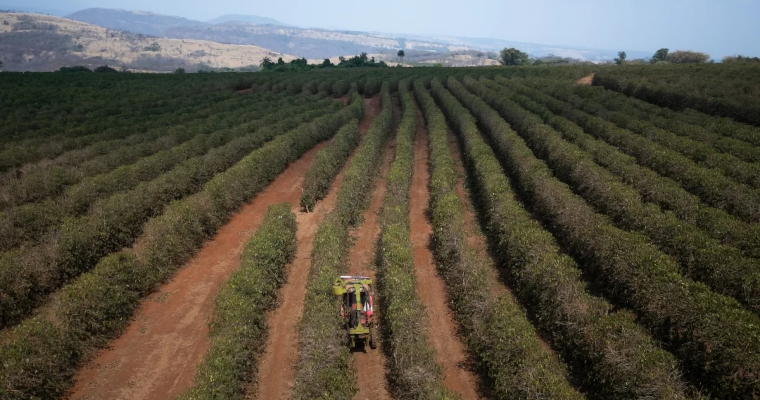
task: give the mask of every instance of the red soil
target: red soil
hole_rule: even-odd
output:
[[[70,399],[171,399],[191,386],[195,372],[209,349],[208,322],[211,317],[214,301],[222,285],[239,266],[240,258],[245,243],[260,224],[269,205],[286,201],[291,202],[294,212],[298,209],[303,177],[317,151],[327,143],[322,143],[293,163],[251,202],[243,207],[175,276],[172,281],[162,286],[156,294],[142,301],[136,316],[123,335],[114,341],[109,349],[102,351],[78,373]],[[314,216],[299,217],[299,240],[315,229]]]
[[[334,209],[338,190],[343,178],[343,171],[336,178],[327,196],[317,204],[311,213],[298,212],[297,252],[294,260],[288,270],[288,281],[280,290],[278,308],[267,317],[269,334],[265,352],[260,361],[257,371],[258,391],[253,385],[249,388],[246,399],[286,399],[290,397],[298,355],[298,333],[296,327],[302,315],[306,289],[306,283],[311,265],[311,256],[316,232],[323,217]]]
[[[258,366],[257,386],[250,385],[246,398],[267,400],[272,399],[286,399],[290,397],[294,383],[295,367],[298,358],[297,325],[302,315],[308,275],[311,265],[314,236],[323,217],[334,209],[338,190],[343,179],[343,170],[334,181],[326,198],[319,202],[311,214],[298,213],[297,252],[296,257],[289,269],[287,282],[280,291],[278,308],[268,318],[269,334],[265,352]],[[360,134],[365,134],[372,121],[380,111],[379,95],[371,99],[365,99],[365,113],[360,125]],[[301,221],[309,220],[308,226]]]
[[[349,260],[349,275],[362,275],[375,279],[374,261],[376,246],[380,231],[378,216],[386,190],[386,175],[393,157],[392,144],[385,150],[383,163],[380,172],[380,178],[373,192],[370,208],[363,214],[364,223],[350,234],[357,239],[351,250]],[[355,364],[357,369],[358,391],[354,398],[358,400],[377,399],[390,399],[391,397],[387,389],[385,377],[386,373],[385,360],[380,343],[375,351],[369,348],[354,350]],[[381,318],[376,304],[375,318]]]
[[[464,347],[457,334],[457,326],[449,309],[443,280],[437,275],[432,253],[429,248],[432,232],[432,228],[426,217],[430,196],[428,185],[430,177],[428,162],[428,138],[422,114],[418,110],[418,122],[414,150],[414,170],[410,198],[411,241],[413,246],[413,254],[418,294],[425,305],[431,324],[428,328],[427,335],[429,341],[436,352],[436,363],[442,367],[445,386],[465,399],[477,399],[477,379],[471,370],[467,368],[468,360]]]
[[[591,86],[592,84],[595,73],[591,73],[590,75],[586,76],[575,81],[575,84],[580,85],[582,85]]]
[[[250,88],[245,89],[237,90],[237,93],[245,93],[250,92],[254,89]]]
[[[480,230],[471,200],[469,194],[465,188],[465,177],[466,173],[461,158],[459,151],[456,137],[450,132],[448,138],[449,146],[449,150],[453,160],[458,179],[455,189],[460,201],[464,204],[465,210],[464,220],[465,230],[467,234],[468,244],[484,254],[487,250],[487,244],[486,239]]]

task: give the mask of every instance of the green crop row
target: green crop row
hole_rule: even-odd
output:
[[[760,382],[756,378],[760,372],[760,318],[744,308],[735,300],[715,293],[705,286],[680,275],[678,264],[660,251],[642,235],[617,229],[607,217],[598,214],[566,185],[554,178],[546,164],[535,158],[525,143],[515,134],[493,142],[502,163],[531,205],[532,209],[585,270],[587,276],[596,283],[596,287],[615,303],[630,308],[637,313],[639,321],[677,357],[690,380],[717,398],[741,398],[760,394]]]
[[[593,156],[561,138],[559,134],[538,117],[527,112],[514,103],[487,89],[471,79],[467,84],[501,114],[507,121],[512,123],[534,152],[550,166],[557,177],[567,183],[589,203],[601,212],[607,215],[622,229],[636,231],[646,235],[664,252],[681,262],[683,274],[706,284],[718,292],[735,298],[756,312],[760,311],[760,260],[746,258],[735,248],[721,244],[710,237],[693,224],[679,219],[675,214],[662,212],[656,205],[644,203],[637,191],[619,180],[611,173],[594,162]]]
[[[95,98],[84,98],[79,105],[69,99],[63,100],[62,110],[56,110],[57,106],[52,107],[55,112],[47,118],[39,116],[30,120],[29,126],[16,126],[17,138],[22,140],[6,141],[0,151],[0,172],[46,158],[53,158],[65,152],[104,141],[128,137],[137,132],[143,132],[150,129],[177,124],[186,119],[186,115],[192,115],[200,107],[229,99],[235,94],[226,92],[206,93],[194,93],[185,97],[179,96],[175,99],[167,99],[166,93],[176,94],[176,89],[161,92],[159,88],[147,88],[148,92],[161,93],[151,101],[138,94],[120,92],[118,97],[103,90],[107,98],[99,101]],[[89,114],[82,114],[77,108],[83,103],[93,104],[102,108]],[[18,104],[8,108],[20,115],[28,110]],[[4,127],[14,127],[12,121],[4,121]],[[126,103],[114,108],[109,107],[114,103]]]
[[[465,343],[477,362],[478,368],[485,375],[490,395],[497,399],[521,399],[556,398],[579,399],[584,398],[568,384],[566,367],[543,343],[520,307],[508,292],[494,294],[491,288],[500,284],[491,281],[490,267],[482,255],[468,244],[464,228],[464,205],[456,193],[457,175],[448,145],[448,130],[445,118],[426,89],[422,80],[416,80],[414,86],[415,94],[424,115],[429,133],[431,212],[434,251],[437,267],[446,285],[453,312],[463,331]]]
[[[684,275],[705,283],[718,292],[735,298],[756,311],[760,311],[760,261],[743,257],[740,251],[732,247],[720,244],[694,225],[679,219],[672,213],[664,213],[655,205],[644,203],[636,190],[626,185],[605,169],[594,162],[593,157],[572,144],[564,141],[558,133],[543,123],[540,118],[525,111],[516,104],[499,96],[495,92],[485,93],[486,89],[471,80],[470,87],[480,87],[478,94],[499,110],[502,116],[516,127],[535,154],[543,158],[557,177],[567,183],[590,204],[603,213],[611,217],[620,228],[640,232],[646,235],[664,252],[670,255],[681,263]]]
[[[647,332],[636,324],[634,315],[626,311],[613,311],[614,307],[602,299],[590,295],[576,263],[561,251],[551,234],[545,230],[517,200],[509,182],[494,152],[480,136],[475,121],[467,110],[436,81],[433,89],[461,139],[477,187],[482,209],[486,212],[488,233],[498,258],[523,304],[554,347],[558,349],[585,390],[596,398],[657,398],[686,399],[684,383],[680,379],[675,358],[660,348]],[[516,140],[516,134],[487,104],[469,92],[457,80],[449,79],[448,88],[473,112],[497,150],[508,146],[522,158],[533,156],[528,148],[509,142]]]
[[[692,87],[668,85],[658,81],[651,82],[647,79],[628,79],[624,76],[617,76],[613,73],[600,73],[594,77],[593,84],[624,93],[651,103],[670,108],[677,111],[688,108],[695,109],[711,115],[728,117],[760,127],[760,115],[756,112],[760,102],[757,97],[744,96],[741,101],[731,94],[719,97],[701,93]],[[668,72],[684,74],[686,72],[673,70]],[[712,86],[720,87],[722,82],[718,81]]]
[[[369,206],[369,202],[356,200],[371,196],[371,185],[379,171],[377,165],[392,127],[392,107],[388,85],[384,83],[381,90],[382,111],[373,121],[347,168],[337,197],[335,210],[326,217],[316,233],[305,297],[303,314],[299,326],[299,357],[296,369],[292,398],[300,400],[313,399],[350,399],[356,393],[357,381],[353,368],[353,358],[346,344],[346,333],[339,312],[339,299],[332,294],[332,285],[336,277],[348,271],[347,259],[352,243],[348,230],[353,227],[347,215],[361,215]],[[358,94],[352,90],[354,102],[363,102]]]
[[[573,143],[593,156],[594,161],[614,174],[627,184],[637,189],[641,197],[647,201],[659,205],[662,209],[671,211],[679,218],[698,227],[712,237],[726,244],[740,249],[747,256],[760,259],[760,225],[743,222],[723,210],[705,205],[699,198],[680,187],[678,183],[669,178],[661,176],[649,169],[638,165],[636,159],[621,152],[616,148],[587,134],[577,125],[563,117],[554,114],[546,107],[526,97],[513,92],[499,91],[500,96],[518,103],[523,108],[539,116],[550,126],[562,133],[564,139]],[[482,81],[490,88],[501,88],[489,81]]]
[[[554,96],[584,111],[612,122],[621,128],[633,131],[667,148],[680,153],[704,167],[716,169],[726,176],[738,182],[756,188],[760,187],[760,164],[745,161],[731,154],[721,152],[709,143],[674,133],[658,126],[646,118],[639,117],[626,108],[619,111],[612,110],[606,103],[600,103],[571,94],[565,94],[554,92]],[[748,149],[757,150],[753,145],[745,144]]]
[[[202,155],[212,149],[220,147],[265,126],[279,122],[288,117],[312,110],[319,106],[331,105],[330,99],[319,102],[296,101],[279,104],[281,108],[274,111],[269,107],[251,114],[251,120],[232,127],[211,131],[215,127],[208,127],[188,141],[139,160],[133,164],[120,167],[104,174],[93,176],[67,188],[62,195],[39,203],[30,203],[8,210],[0,216],[0,250],[4,251],[20,245],[25,241],[37,242],[43,239],[45,234],[51,229],[61,225],[67,217],[76,217],[85,213],[95,203],[114,194],[131,190],[143,183],[156,178],[178,166]]]
[[[259,228],[246,244],[241,260],[241,266],[224,285],[215,302],[215,310],[209,328],[211,346],[205,359],[199,367],[195,377],[195,385],[179,398],[189,400],[210,399],[229,400],[245,398],[245,386],[249,382],[267,338],[266,314],[276,307],[279,288],[286,282],[286,266],[295,257],[297,223],[288,203],[270,206]]]
[[[328,400],[351,399],[357,391],[356,377],[353,368],[353,358],[346,343],[346,333],[339,312],[339,302],[330,289],[335,279],[348,271],[347,258],[351,243],[347,226],[342,222],[337,213],[333,212],[328,215],[320,225],[314,239],[314,247],[311,258],[311,266],[306,286],[303,314],[299,324],[299,336],[298,341],[299,355],[295,376],[295,382],[291,398],[297,400],[323,399]]]
[[[746,141],[744,136],[732,135],[733,129],[723,126],[722,119],[691,111],[692,114],[701,115],[701,123],[696,123],[690,118],[686,118],[684,113],[675,112],[669,109],[656,106],[634,98],[628,97],[620,93],[606,90],[600,87],[590,86],[579,86],[571,87],[564,85],[549,85],[550,92],[560,98],[567,101],[575,94],[585,99],[589,99],[602,104],[610,110],[623,111],[632,116],[649,121],[661,128],[689,138],[709,144],[719,151],[731,154],[747,162],[760,162],[760,139],[756,139],[757,142]],[[750,137],[757,136],[760,131],[754,127],[754,132]],[[709,126],[720,127],[719,129],[708,129]],[[747,130],[749,126],[737,123]]]
[[[417,293],[418,285],[425,284],[416,281],[410,233],[410,191],[414,166],[414,154],[413,143],[417,125],[417,117],[413,98],[409,92],[409,80],[404,80],[399,85],[399,95],[403,109],[403,115],[396,137],[396,153],[387,175],[387,187],[380,216],[381,230],[378,243],[377,270],[377,290],[382,318],[382,326],[385,352],[388,356],[390,389],[396,399],[447,399],[456,397],[443,386],[440,368],[435,361],[435,353],[427,339],[429,322],[425,307]]]
[[[349,123],[340,130],[331,144],[317,153],[314,161],[307,172],[304,178],[303,189],[303,193],[300,200],[300,206],[304,211],[308,211],[312,210],[316,203],[327,195],[331,185],[347,160],[350,154],[358,144],[361,138],[358,128],[358,120]]]
[[[143,224],[150,218],[160,213],[166,204],[202,189],[202,185],[263,144],[307,121],[338,108],[337,104],[331,103],[329,108],[323,104],[318,109],[297,115],[238,138],[201,156],[191,158],[151,181],[142,183],[132,190],[120,193],[95,203],[89,212],[81,217],[68,219],[43,243],[13,250],[0,254],[0,313],[0,327],[12,324],[42,303],[46,295],[72,279],[94,267],[103,256],[132,244],[143,231]]]
[[[90,146],[67,152],[51,160],[43,160],[35,164],[26,165],[19,170],[6,171],[0,178],[0,211],[29,202],[37,202],[60,193],[68,186],[78,183],[84,178],[108,172],[119,166],[134,163],[140,159],[175,146],[192,139],[196,134],[227,128],[253,119],[255,115],[250,115],[252,110],[266,109],[268,105],[274,103],[272,96],[261,96],[261,102],[244,101],[242,95],[233,102],[223,102],[188,115],[186,120],[177,125],[165,126],[134,134],[122,139],[100,141]]]
[[[717,171],[698,166],[695,162],[678,153],[627,130],[619,128],[615,124],[577,109],[564,102],[522,86],[497,77],[497,81],[513,90],[520,92],[548,107],[552,111],[576,123],[589,133],[617,147],[624,152],[635,157],[641,165],[646,166],[663,175],[675,180],[686,189],[700,197],[704,202],[727,211],[749,222],[760,222],[760,193],[727,178]]]
[[[349,106],[290,131],[249,154],[232,167],[214,177],[199,193],[169,205],[163,214],[149,221],[133,250],[126,250],[103,258],[97,266],[57,292],[46,310],[16,326],[0,333],[0,380],[12,399],[51,398],[62,396],[70,385],[75,368],[97,349],[103,347],[125,328],[140,299],[170,277],[179,268],[221,227],[236,210],[266,187],[289,164],[318,143],[328,139],[344,124],[361,114],[361,100],[356,95]]]
[[[383,149],[392,135],[393,125],[392,103],[388,83],[384,82],[381,91],[381,113],[376,116],[368,130],[364,135],[361,145],[357,149],[348,168],[346,169],[340,190],[337,196],[336,211],[345,224],[352,227],[357,225],[361,222],[363,210],[368,207],[372,195],[371,186],[374,181],[378,171],[378,167],[382,162]]]

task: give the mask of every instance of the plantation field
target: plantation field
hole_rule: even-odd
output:
[[[756,66],[732,64],[693,67],[681,65],[463,68],[398,68],[251,74],[0,74],[0,345],[0,399],[674,399],[760,399],[760,119],[760,90]],[[378,348],[347,348],[333,280],[347,274],[373,278],[380,339]],[[577,85],[576,81],[593,73],[592,85]]]

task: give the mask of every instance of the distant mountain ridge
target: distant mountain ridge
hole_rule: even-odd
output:
[[[239,22],[262,25],[267,25],[290,26],[277,20],[271,18],[253,15],[227,14],[220,17],[207,21],[205,23],[215,25],[230,22]]]
[[[66,18],[107,28],[117,30],[121,30],[156,36],[164,36],[164,33],[167,29],[175,27],[195,27],[206,26],[209,24],[199,21],[191,20],[186,18],[139,11],[99,8],[88,8],[66,16]]]
[[[293,27],[271,18],[251,15],[228,14],[205,22],[184,18],[139,11],[131,11],[100,8],[89,8],[71,14],[67,18],[111,29],[175,39],[190,39],[210,41],[227,44],[253,45],[269,49],[276,52],[314,59],[322,59],[353,55],[361,53],[392,55],[399,49],[438,53],[454,53],[466,51],[497,52],[506,47],[515,47],[536,58],[551,56],[596,62],[610,61],[617,56],[617,51],[568,46],[555,46],[487,38],[469,38],[442,36],[396,34]],[[628,51],[629,59],[650,57],[648,53]]]

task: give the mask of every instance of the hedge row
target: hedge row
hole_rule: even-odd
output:
[[[92,205],[115,194],[133,189],[142,183],[155,179],[177,167],[214,149],[245,136],[261,128],[281,121],[285,118],[332,104],[330,99],[298,106],[306,101],[286,102],[279,106],[284,107],[273,112],[269,107],[251,114],[252,120],[230,128],[226,128],[212,132],[213,127],[209,127],[186,142],[141,159],[133,164],[123,166],[104,174],[93,176],[67,188],[61,196],[38,203],[30,203],[8,210],[0,216],[0,250],[4,251],[20,245],[25,241],[37,242],[43,239],[45,234],[51,229],[61,225],[67,217],[76,217],[87,212]]]
[[[195,385],[179,398],[184,399],[217,399],[221,400],[244,399],[246,384],[250,381],[267,339],[267,313],[276,307],[279,289],[286,281],[286,266],[295,257],[297,225],[295,215],[290,212],[290,204],[285,203],[270,206],[259,228],[246,244],[240,267],[223,286],[215,302],[215,312],[210,324],[210,348],[206,357],[195,375]]]
[[[622,229],[639,232],[647,236],[664,252],[680,262],[683,274],[695,280],[703,282],[718,292],[735,298],[756,312],[760,311],[760,260],[744,258],[738,249],[724,245],[711,238],[694,225],[679,219],[675,214],[662,212],[656,205],[644,203],[636,190],[622,182],[608,171],[594,162],[593,157],[576,146],[563,140],[560,135],[538,117],[522,109],[516,104],[487,89],[478,83],[470,80],[467,85],[472,88],[514,126],[536,155],[542,158],[549,166],[557,177],[569,185],[591,205],[608,216]]]
[[[698,166],[695,162],[667,148],[629,131],[618,127],[612,123],[579,110],[566,103],[512,82],[497,77],[497,82],[524,94],[548,107],[552,111],[576,123],[589,133],[604,140],[637,159],[639,163],[675,180],[686,189],[697,195],[705,202],[713,206],[724,209],[748,222],[760,222],[760,192],[752,190],[744,185],[738,184],[717,171]]]
[[[417,126],[417,117],[413,98],[409,92],[409,80],[400,82],[399,95],[403,108],[403,115],[396,137],[396,153],[387,175],[387,188],[380,216],[381,230],[378,242],[377,269],[377,280],[376,284],[383,325],[384,348],[389,361],[389,379],[391,392],[396,399],[446,399],[457,397],[444,387],[440,368],[435,361],[435,352],[426,338],[429,322],[425,307],[417,293],[417,288],[420,283],[416,280],[410,233],[410,191],[414,166],[414,137]]]
[[[5,142],[0,154],[0,172],[47,158],[53,158],[65,152],[108,140],[123,138],[140,131],[178,123],[186,118],[184,114],[192,114],[199,104],[211,104],[229,99],[232,94],[223,92],[207,93],[194,93],[188,96],[179,96],[175,99],[166,99],[167,90],[161,91],[159,87],[145,87],[146,92],[156,93],[152,100],[135,93],[120,92],[118,97],[109,92],[107,98],[99,101],[84,94],[80,103],[76,104],[70,99],[62,100],[61,107],[67,108],[53,113],[47,118],[39,116],[31,121],[27,132],[23,133],[24,128],[17,126],[15,132],[20,132],[13,137],[21,139],[11,142]],[[84,103],[91,104],[101,109],[88,114],[76,110]],[[19,114],[23,114],[26,110],[18,105],[7,107]],[[13,127],[12,121],[4,121],[4,127]],[[172,89],[167,92],[177,95]],[[56,90],[65,90],[58,86]]]
[[[760,130],[742,124],[732,129],[725,126],[722,119],[695,112],[691,114],[701,116],[701,121],[697,122],[681,113],[675,112],[669,109],[656,106],[634,98],[628,97],[620,93],[606,90],[600,87],[584,86],[568,87],[564,85],[553,85],[550,92],[559,95],[561,99],[566,100],[570,99],[572,94],[604,104],[608,109],[625,112],[640,119],[649,121],[661,128],[692,139],[710,144],[719,151],[731,154],[747,162],[760,162],[760,139],[756,138],[752,141],[744,140],[759,136]],[[738,130],[743,127],[747,131],[752,131],[752,136],[746,137],[748,132],[741,135],[731,135],[732,131]]]
[[[40,305],[47,294],[96,265],[100,259],[110,253],[132,244],[143,231],[143,225],[150,218],[160,213],[168,203],[201,190],[203,183],[207,182],[255,149],[290,129],[335,109],[338,105],[333,106],[303,113],[234,140],[203,155],[189,159],[170,171],[151,181],[140,184],[133,190],[117,194],[97,202],[87,214],[77,218],[67,219],[48,241],[38,245],[11,250],[0,255],[0,315],[0,326],[11,325]]]
[[[587,134],[577,125],[563,117],[555,115],[546,107],[526,97],[513,92],[509,93],[501,91],[499,95],[517,103],[523,108],[541,117],[544,121],[562,134],[564,139],[573,143],[593,156],[594,161],[614,174],[627,184],[637,189],[641,197],[648,202],[655,203],[665,210],[671,211],[679,218],[698,227],[709,235],[725,244],[738,248],[748,257],[760,258],[760,225],[743,222],[723,210],[705,205],[699,198],[680,187],[678,183],[669,178],[663,177],[649,169],[638,165],[636,159],[621,152],[617,148]],[[489,81],[482,81],[488,86]],[[494,88],[492,81],[489,87]]]
[[[349,215],[359,215],[369,207],[368,201],[359,200],[371,196],[371,186],[379,170],[377,166],[382,154],[383,148],[392,128],[392,107],[388,86],[384,83],[381,90],[382,111],[373,121],[346,170],[337,198],[335,210],[326,217],[316,233],[305,297],[303,314],[299,326],[299,357],[296,369],[292,398],[297,400],[318,399],[351,399],[357,391],[357,378],[353,369],[353,358],[346,344],[346,334],[343,321],[338,312],[340,300],[332,294],[332,285],[336,277],[348,271],[347,259],[352,243],[348,233],[351,226]],[[356,102],[363,102],[359,97]]]
[[[464,205],[456,193],[457,175],[448,145],[448,130],[445,118],[426,89],[422,80],[416,80],[414,86],[415,94],[425,117],[429,134],[431,211],[434,253],[438,270],[444,280],[453,312],[463,331],[465,343],[475,358],[478,368],[483,374],[491,396],[497,399],[521,399],[556,398],[579,399],[584,398],[568,383],[566,367],[542,342],[521,308],[508,292],[494,294],[492,288],[500,283],[491,282],[490,266],[483,255],[468,244],[464,228]]]
[[[242,97],[203,109],[186,116],[186,120],[179,124],[152,129],[142,133],[136,133],[126,138],[102,141],[86,147],[67,152],[52,160],[43,160],[35,164],[27,165],[18,170],[7,171],[0,178],[0,211],[29,202],[36,202],[61,193],[66,187],[77,183],[85,178],[107,172],[119,166],[133,163],[142,158],[183,143],[191,139],[197,134],[231,127],[255,118],[256,114],[250,115],[251,110],[266,109],[268,105],[273,103],[273,96],[261,96],[261,102],[244,101]]]
[[[731,154],[721,152],[709,143],[683,136],[660,127],[646,118],[635,116],[627,107],[620,111],[611,110],[607,105],[591,100],[584,99],[574,94],[565,94],[554,92],[554,96],[584,111],[612,122],[621,128],[633,131],[667,148],[677,152],[696,162],[703,167],[716,169],[726,176],[738,182],[756,188],[760,187],[760,164],[745,161]],[[749,149],[760,150],[749,144],[745,144]]]
[[[0,380],[12,399],[61,397],[68,388],[77,366],[97,349],[105,346],[125,328],[140,299],[165,281],[199,249],[205,240],[209,239],[237,209],[266,187],[289,164],[318,143],[328,139],[345,123],[361,114],[361,101],[354,95],[352,103],[338,112],[325,116],[282,135],[246,156],[231,168],[215,176],[199,193],[169,205],[163,214],[151,220],[133,250],[125,250],[102,259],[95,268],[79,277],[56,294],[47,309],[17,326],[0,333]]]
[[[308,211],[312,210],[316,203],[325,197],[337,175],[347,160],[350,154],[358,144],[361,138],[358,128],[358,120],[348,123],[339,131],[334,140],[329,146],[321,150],[317,154],[314,161],[305,175],[303,186],[303,193],[300,200],[300,205],[303,211]]]
[[[716,398],[745,398],[760,395],[760,382],[757,378],[760,371],[760,318],[744,308],[735,300],[715,293],[705,286],[680,275],[678,263],[661,252],[642,235],[617,229],[608,218],[598,214],[566,185],[554,178],[546,164],[535,158],[526,145],[516,134],[492,139],[501,161],[531,205],[534,213],[539,216],[569,252],[577,259],[597,288],[616,304],[635,310],[639,321],[676,356],[692,382],[707,390]]]
[[[362,213],[369,205],[372,194],[371,186],[382,162],[383,148],[392,135],[393,121],[391,97],[389,91],[389,84],[385,81],[381,90],[381,113],[376,116],[368,130],[364,135],[362,142],[356,151],[349,166],[345,171],[343,180],[337,196],[336,211],[345,224],[352,227],[362,222]]]
[[[596,74],[592,83],[597,86],[602,86],[608,89],[624,93],[629,96],[637,97],[642,100],[679,111],[688,108],[695,109],[708,114],[717,116],[728,117],[756,126],[760,126],[760,116],[757,112],[757,108],[751,104],[743,104],[734,100],[729,96],[722,98],[704,95],[697,92],[690,92],[684,88],[678,88],[659,86],[641,82],[630,82],[611,76],[606,76],[602,74]],[[756,105],[759,101],[755,100]]]
[[[571,371],[586,392],[596,398],[657,398],[686,399],[685,385],[680,379],[675,358],[660,348],[647,332],[636,324],[634,315],[626,311],[613,311],[614,307],[602,299],[590,295],[576,263],[560,250],[552,235],[544,229],[518,201],[494,152],[480,136],[474,120],[466,109],[436,81],[432,89],[452,122],[465,148],[465,154],[476,184],[480,202],[487,218],[487,231],[499,260],[511,281],[518,297],[527,308],[533,319],[553,345],[570,365]],[[517,135],[486,103],[469,93],[457,80],[449,79],[448,87],[475,115],[496,147],[500,147]],[[521,157],[532,156],[524,144],[521,150]]]

